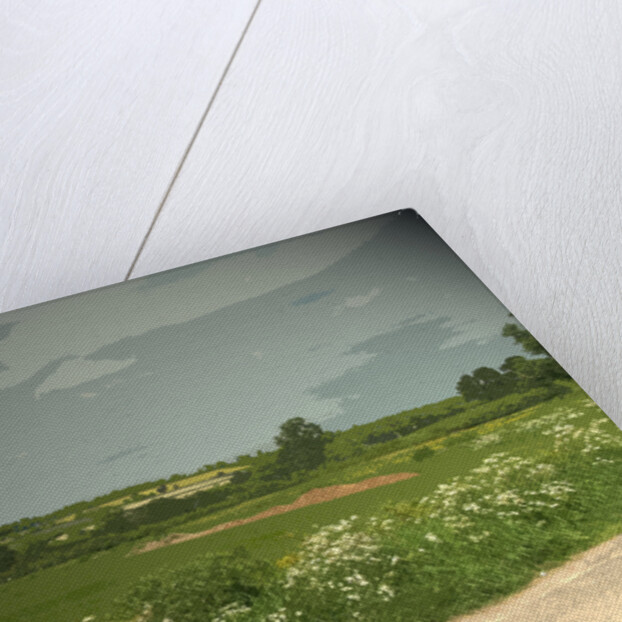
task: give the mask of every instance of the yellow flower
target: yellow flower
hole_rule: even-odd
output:
[[[287,555],[282,558],[276,561],[276,565],[280,568],[284,569],[293,566],[298,560],[297,555]]]

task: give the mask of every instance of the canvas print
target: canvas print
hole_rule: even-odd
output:
[[[619,579],[622,550],[622,433],[519,321],[501,304],[415,211],[402,211],[0,315],[0,619],[9,622],[165,622],[352,621],[457,622],[622,620]]]

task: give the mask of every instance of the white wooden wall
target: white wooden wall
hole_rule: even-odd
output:
[[[617,423],[622,425],[622,180],[622,82],[621,9],[617,0],[402,0],[183,0],[4,2],[0,24],[0,309],[8,310],[405,207],[415,207],[506,305],[542,341]]]

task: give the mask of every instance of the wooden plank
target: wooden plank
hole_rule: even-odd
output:
[[[622,142],[620,10],[615,0],[586,4],[579,0],[544,5],[534,0],[518,3],[467,0],[388,2],[379,0],[301,3],[264,0],[133,274],[137,276],[396,209],[414,206],[552,352],[617,422],[622,423],[622,305],[622,258],[618,247],[622,228],[619,164]]]
[[[238,0],[234,3],[206,0],[177,3],[162,0],[83,2],[74,1],[9,3],[0,22],[0,276],[0,309],[7,310],[122,280],[125,275],[252,12],[256,0]]]

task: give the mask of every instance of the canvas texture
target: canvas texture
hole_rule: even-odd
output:
[[[0,315],[0,620],[15,622],[205,622],[246,621],[570,622],[622,620],[622,433],[554,359],[414,211],[402,211]]]

